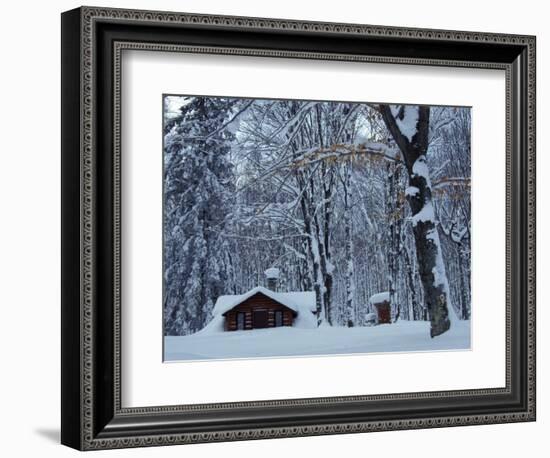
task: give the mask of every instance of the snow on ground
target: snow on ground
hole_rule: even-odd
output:
[[[328,326],[314,329],[301,329],[286,327],[241,331],[209,333],[197,333],[192,335],[177,337],[169,336],[165,337],[165,361],[203,360],[216,359],[251,358],[321,355],[336,355],[381,352],[408,352],[419,351],[464,350],[470,349],[470,321],[457,321],[448,332],[432,339],[429,332],[429,322],[417,321],[412,322],[400,321],[396,323],[369,327],[358,327],[352,328]]]

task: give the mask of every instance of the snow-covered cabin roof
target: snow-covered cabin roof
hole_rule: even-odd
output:
[[[382,292],[372,295],[370,298],[370,303],[373,304],[378,304],[384,302],[389,302],[390,298],[389,297],[390,295],[388,291],[384,291],[386,292]]]
[[[258,293],[260,293],[274,300],[298,313],[306,311],[313,312],[316,310],[315,303],[315,292],[275,292],[264,287],[259,286],[252,289],[246,293],[241,295],[223,295],[218,298],[213,309],[213,315],[222,315],[247,299]]]

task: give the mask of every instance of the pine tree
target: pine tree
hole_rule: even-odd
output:
[[[232,99],[193,97],[181,109],[181,114],[165,135],[164,178],[164,237],[165,241],[164,262],[164,295],[165,335],[182,335],[198,331],[209,321],[216,298],[223,292],[229,267],[222,234],[230,206],[229,202],[233,192],[232,167],[228,155],[234,134],[226,127],[239,101]]]

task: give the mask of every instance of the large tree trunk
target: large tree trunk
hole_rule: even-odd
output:
[[[450,327],[449,311],[450,305],[450,298],[445,268],[443,263],[440,242],[433,211],[431,185],[425,156],[428,146],[429,118],[429,107],[421,106],[417,107],[401,106],[394,114],[389,105],[380,105],[380,111],[387,128],[391,133],[402,154],[409,176],[409,191],[406,196],[411,210],[419,273],[424,291],[424,298],[428,311],[431,324],[431,338],[447,331]],[[414,122],[416,126],[410,124]]]
[[[431,193],[427,181],[414,175],[410,180],[410,184],[422,190],[413,196],[409,196],[408,201],[411,206],[413,216],[413,232],[415,240],[419,271],[424,291],[424,296],[431,323],[431,337],[442,334],[450,328],[449,311],[449,297],[447,281],[443,263],[439,237],[433,218],[424,220],[422,212],[430,213],[424,209],[427,201],[431,207]]]

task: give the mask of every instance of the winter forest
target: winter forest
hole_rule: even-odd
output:
[[[429,343],[453,329],[456,323],[469,321],[471,312],[470,285],[470,153],[471,109],[464,107],[396,105],[364,103],[164,95],[164,183],[163,237],[164,241],[164,336],[190,336],[203,330],[214,320],[219,297],[238,297],[255,288],[268,286],[265,271],[276,268],[278,292],[311,292],[314,328],[369,329],[377,312],[374,298],[384,299],[389,307],[389,328],[402,329],[408,323],[422,323],[419,328]]]

